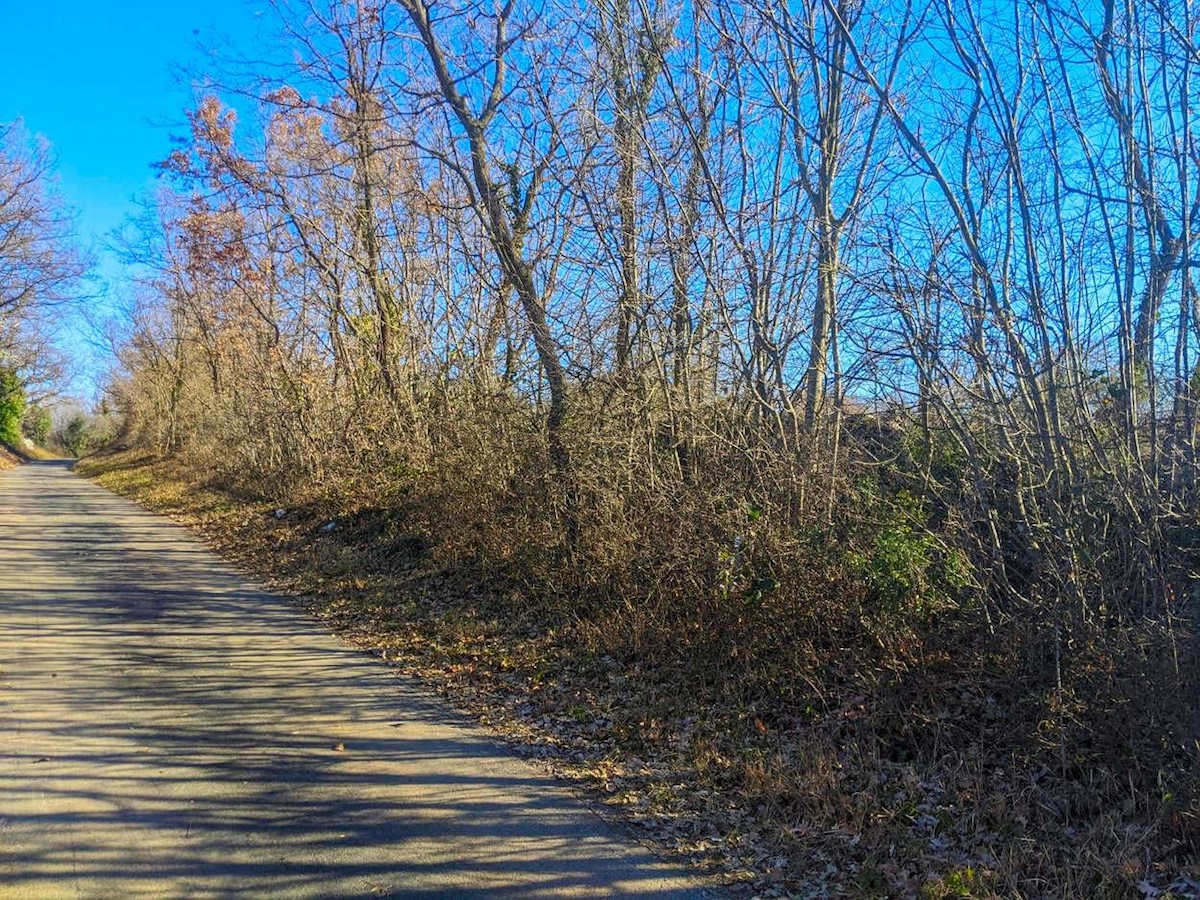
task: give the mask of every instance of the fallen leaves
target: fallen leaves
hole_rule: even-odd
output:
[[[509,742],[517,752],[585,790],[611,820],[631,825],[641,836],[709,873],[740,895],[759,897],[989,897],[1036,894],[1015,873],[1058,868],[1054,877],[1068,882],[1078,859],[1081,871],[1108,871],[1115,896],[1137,889],[1145,900],[1197,899],[1195,873],[1146,869],[1145,839],[1152,827],[1136,820],[1137,803],[1067,820],[1067,787],[1051,768],[1030,766],[1030,760],[998,757],[978,732],[948,752],[903,761],[900,741],[937,746],[928,735],[1000,728],[1007,715],[995,693],[943,677],[937,702],[896,708],[884,724],[870,676],[835,671],[789,703],[753,705],[737,692],[700,691],[679,672],[645,670],[636,658],[618,662],[596,638],[603,623],[548,619],[518,593],[498,597],[414,564],[411,553],[400,562],[378,548],[408,533],[371,515],[327,505],[237,500],[203,483],[203,476],[146,458],[103,475],[103,483],[198,530],[208,543],[278,590],[303,598],[316,617],[400,671],[420,680]],[[908,673],[879,672],[878,684]],[[329,522],[348,523],[332,531],[320,531]],[[1107,851],[1114,861],[1087,859]]]

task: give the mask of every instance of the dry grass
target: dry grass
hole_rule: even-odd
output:
[[[590,507],[585,554],[567,564],[555,560],[536,508],[547,500],[536,485],[500,490],[505,475],[485,479],[486,460],[446,460],[443,479],[405,478],[393,473],[390,494],[365,485],[335,498],[314,486],[251,494],[177,460],[126,451],[81,462],[82,473],[195,529],[216,549],[282,591],[304,598],[331,627],[436,688],[529,754],[589,788],[616,816],[739,889],[762,896],[1137,897],[1139,884],[1164,885],[1195,877],[1200,823],[1194,704],[1168,704],[1154,685],[1175,679],[1179,692],[1195,697],[1196,663],[1185,643],[1179,674],[1149,629],[1109,630],[1107,649],[1073,655],[1075,669],[1056,673],[1043,629],[1014,622],[989,637],[966,612],[892,618],[869,612],[861,585],[843,575],[845,559],[815,560],[808,544],[735,505],[705,507],[701,492],[656,500],[649,486],[623,495],[641,510]],[[791,578],[781,589],[754,592],[754,560],[768,560]],[[712,547],[731,546],[745,547],[739,571]],[[470,480],[455,465],[475,467]]]
[[[12,468],[30,460],[45,460],[57,458],[54,454],[27,441],[23,441],[19,447],[13,447],[0,443],[0,469]]]
[[[22,448],[22,453],[32,460],[47,460],[60,459],[64,457],[56,453],[31,443],[26,443]]]
[[[0,443],[0,470],[12,468],[21,464],[25,461],[19,454],[6,445]]]
[[[29,460],[46,460],[58,458],[55,454],[25,440],[20,447],[11,447],[0,443],[0,469],[10,468],[24,463]]]

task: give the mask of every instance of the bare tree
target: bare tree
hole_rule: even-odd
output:
[[[448,113],[455,134],[437,156],[460,180],[470,205],[482,223],[507,285],[511,286],[524,313],[550,397],[546,421],[551,462],[566,491],[568,538],[575,527],[570,451],[563,433],[569,414],[568,386],[559,348],[550,327],[544,286],[539,287],[533,259],[528,255],[527,240],[532,216],[548,167],[559,149],[560,137],[551,126],[543,146],[531,145],[519,131],[506,130],[511,142],[507,147],[490,139],[500,115],[523,87],[527,99],[544,110],[547,94],[528,83],[536,75],[519,69],[510,73],[511,60],[523,40],[538,24],[515,20],[515,3],[509,0],[490,16],[481,9],[472,11],[473,23],[463,14],[453,23],[478,40],[490,29],[485,59],[465,62],[461,69],[455,70],[445,42],[448,25],[435,17],[435,6],[423,0],[399,0],[415,28],[416,39],[427,58],[434,89]],[[484,99],[473,105],[463,87],[464,80],[480,87]]]

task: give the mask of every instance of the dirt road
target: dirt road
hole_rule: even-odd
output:
[[[50,463],[0,472],[0,898],[413,897],[612,897],[680,898],[708,896],[677,871],[614,833],[567,791],[376,661],[341,643],[287,602],[245,582],[182,529]]]

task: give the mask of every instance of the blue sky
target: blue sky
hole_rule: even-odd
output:
[[[29,0],[0,0],[0,122],[23,118],[28,130],[50,141],[58,161],[61,193],[78,214],[79,234],[85,245],[93,245],[99,260],[99,277],[114,295],[121,291],[121,267],[101,244],[136,209],[134,200],[153,184],[152,163],[168,154],[170,133],[182,133],[183,114],[195,94],[180,66],[199,72],[214,68],[207,55],[214,46],[253,46],[264,18],[255,11],[266,7],[266,0],[210,0],[196,4],[141,0],[102,3],[67,0],[40,3]]]

